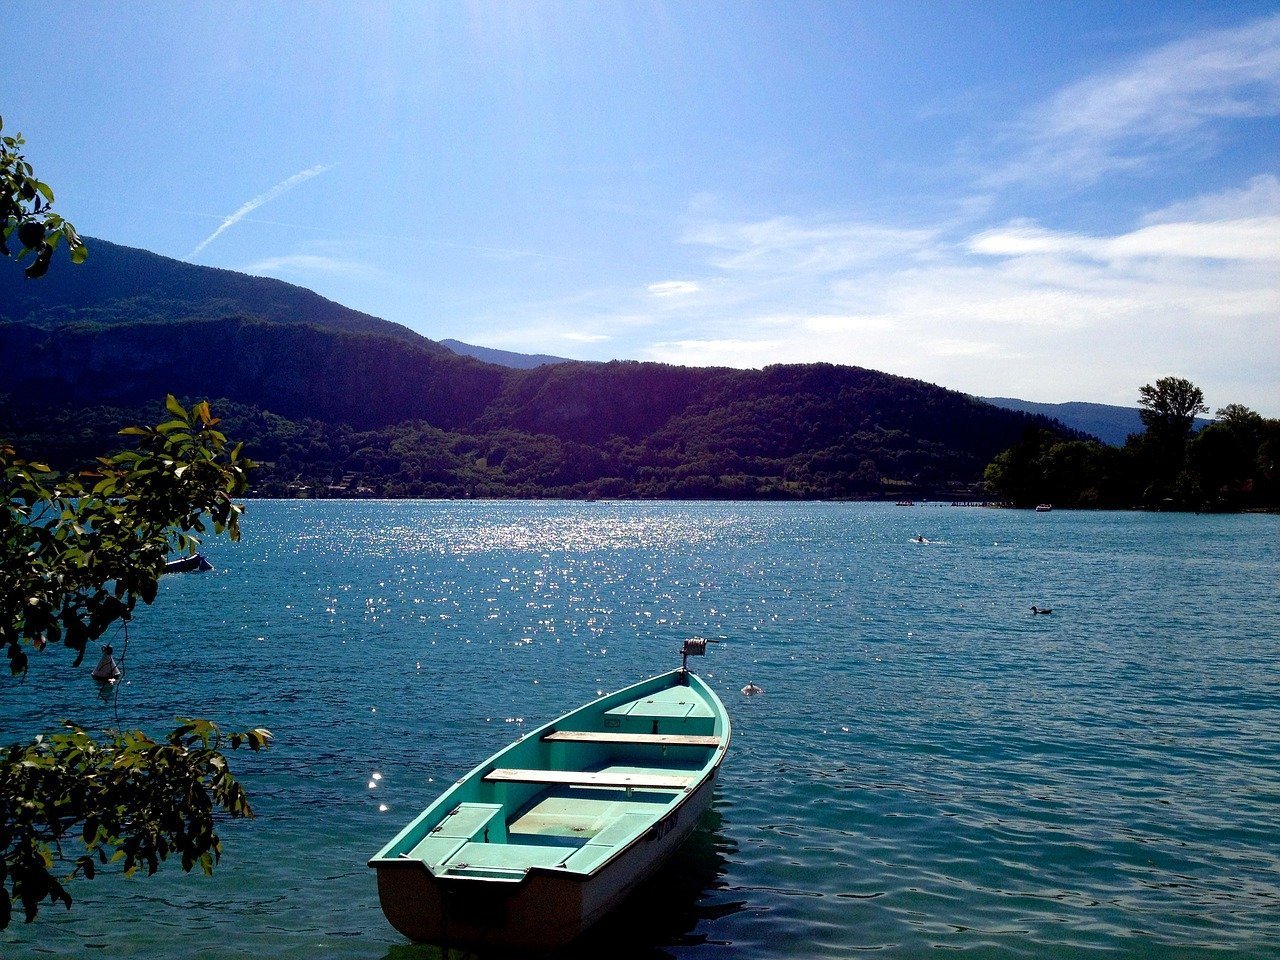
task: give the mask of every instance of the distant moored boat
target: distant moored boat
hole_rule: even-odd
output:
[[[166,562],[163,573],[189,572],[203,572],[213,569],[208,560],[199,552],[190,556]]]

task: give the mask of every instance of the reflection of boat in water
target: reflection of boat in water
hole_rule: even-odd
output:
[[[677,851],[711,803],[716,776],[730,741],[730,723],[721,701],[703,680],[682,668],[607,695],[536,729],[482,763],[454,785],[373,858],[383,912],[397,930],[414,940],[480,947],[545,949],[566,945],[618,905]]]
[[[165,562],[163,573],[191,572],[202,572],[212,570],[212,566],[202,554],[198,553],[189,556]]]
[[[693,946],[707,941],[707,933],[698,930],[699,925],[740,912],[746,906],[738,891],[724,889],[723,878],[738,847],[720,832],[722,816],[715,807],[700,819],[697,829],[673,856],[653,877],[641,885],[619,908],[594,927],[565,954],[556,954],[564,960],[597,960],[602,957],[652,958],[669,957],[671,946]]]

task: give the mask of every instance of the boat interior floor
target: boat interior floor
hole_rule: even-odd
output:
[[[628,798],[615,791],[599,791],[559,788],[548,791],[508,824],[509,842],[517,843],[535,838],[540,843],[552,843],[558,840],[567,840],[576,845],[594,838],[611,823],[628,814],[640,814],[650,821],[658,811],[670,801],[670,794],[635,792]]]
[[[423,858],[434,864],[438,875],[463,878],[516,879],[532,867],[588,871],[614,853],[616,849],[651,828],[659,811],[675,798],[671,792],[632,791],[628,796],[615,790],[597,790],[558,786],[540,793],[533,803],[506,825],[505,838],[495,841],[461,838]],[[466,804],[454,812],[459,818],[472,816]]]

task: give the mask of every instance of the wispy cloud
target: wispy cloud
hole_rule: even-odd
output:
[[[268,258],[240,267],[242,271],[250,274],[272,276],[312,276],[320,274],[358,279],[375,279],[387,277],[386,271],[366,263],[346,258],[312,253],[303,253]]]
[[[874,261],[889,257],[926,256],[936,231],[900,228],[864,222],[805,223],[794,217],[782,217],[761,221],[739,223],[705,222],[688,230],[683,239],[687,243],[705,246],[714,250],[713,263],[724,270],[768,273],[787,272],[827,272],[864,267]]]
[[[1189,221],[1155,224],[1116,236],[1100,237],[1048,230],[1026,220],[983,232],[967,241],[971,252],[1000,256],[1047,255],[1079,256],[1105,262],[1137,258],[1182,258],[1236,261],[1270,261],[1280,265],[1280,216],[1259,217],[1219,221]]]
[[[227,218],[188,255],[187,259],[192,259],[198,255],[215,239],[250,213],[275,199],[297,186],[333,168],[333,164],[319,164],[295,174],[245,203]]]
[[[1275,280],[1280,252],[1280,213],[1269,206],[1280,185],[1263,176],[1230,191],[1198,197],[1138,219],[1127,229],[1096,235],[1056,230],[1026,219],[962,236],[934,230],[833,222],[702,223],[685,234],[705,245],[706,276],[690,272],[701,291],[695,303],[664,303],[642,357],[683,364],[748,366],[825,360],[886,370],[969,391],[1049,400],[1089,399],[1131,404],[1136,386],[1174,370],[1198,380],[1216,403],[1241,401],[1274,414],[1280,364],[1280,287]],[[619,305],[619,313],[635,314],[639,299]],[[881,238],[857,253],[855,238]],[[896,249],[890,257],[873,256],[873,249]]]
[[[1236,28],[1209,32],[1163,46],[1122,67],[1069,85],[1030,115],[1023,126],[1024,146],[1015,159],[987,178],[989,186],[1058,176],[1079,182],[1093,182],[1109,172],[1145,166],[1160,156],[1189,149],[1205,149],[1221,121],[1276,115],[1280,110],[1280,15],[1273,15]]]
[[[677,297],[690,295],[699,292],[700,286],[696,283],[690,281],[672,280],[653,283],[648,285],[647,289],[649,293],[656,297]]]
[[[1167,223],[1188,220],[1212,221],[1246,219],[1256,217],[1280,217],[1280,178],[1273,174],[1263,174],[1252,178],[1244,186],[1229,188],[1217,193],[1198,196],[1186,201],[1175,203],[1145,215],[1142,219],[1143,224]]]

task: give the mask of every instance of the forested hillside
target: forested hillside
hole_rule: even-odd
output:
[[[412,331],[341,307],[299,287],[191,265],[93,240],[93,265],[57,271],[37,283],[6,277],[0,323],[0,431],[28,453],[68,466],[104,448],[124,423],[154,420],[165,393],[212,401],[231,431],[263,465],[255,480],[258,493],[278,495],[653,497],[821,497],[978,496],[982,469],[1000,451],[1049,421],[997,408],[937,386],[864,369],[818,364],[736,370],[628,362],[555,364],[520,371],[457,355]]]
[[[404,327],[342,306],[309,290],[274,279],[252,276],[229,270],[200,266],[98,239],[86,238],[93,253],[83,264],[54,271],[32,284],[17,270],[0,271],[0,323],[22,323],[46,329],[61,329],[76,323],[108,325],[246,316],[281,323],[309,323],[336,329],[425,342],[436,352],[451,353]]]

